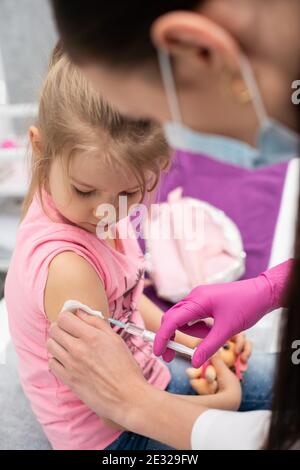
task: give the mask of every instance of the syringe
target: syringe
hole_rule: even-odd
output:
[[[91,309],[87,306],[75,300],[68,300],[64,305],[62,311],[69,311],[74,312],[79,309],[90,315],[103,319],[107,321],[112,325],[116,326],[122,329],[131,335],[141,337],[145,341],[153,343],[155,338],[155,333],[146,329],[139,327],[132,323],[125,323],[120,321],[113,318],[105,318],[101,312]],[[167,345],[167,347],[175,351],[188,356],[192,357],[195,350],[174,341],[170,340]]]

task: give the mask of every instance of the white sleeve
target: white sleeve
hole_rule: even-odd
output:
[[[208,410],[198,417],[193,427],[191,438],[192,450],[255,450],[263,447],[269,428],[271,415],[271,411],[236,412],[217,410]]]

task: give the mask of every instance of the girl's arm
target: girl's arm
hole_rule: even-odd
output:
[[[208,406],[235,410],[239,407],[241,395],[241,388],[238,380],[222,361],[214,358],[214,363],[219,379],[219,389],[216,395],[205,397],[198,397],[192,402],[183,397],[159,390],[147,383],[139,367],[121,338],[113,332],[107,323],[81,312],[76,316],[67,312],[59,316],[57,324],[52,326],[50,333],[53,343],[48,343],[48,350],[54,357],[49,362],[49,367],[57,377],[65,383],[92,409],[100,416],[105,416],[129,430],[149,437],[179,449],[188,449],[191,445],[191,434],[194,423],[201,414],[206,411]],[[130,387],[126,387],[120,377],[125,374]],[[74,330],[79,331],[77,339],[72,334]],[[77,354],[78,348],[80,348],[80,355]],[[58,349],[57,345],[63,346]]]
[[[82,257],[73,252],[63,252],[55,257],[50,264],[44,297],[44,307],[46,315],[51,322],[56,322],[58,316],[61,311],[64,304],[67,300],[77,300],[95,310],[101,311],[105,317],[109,317],[109,310],[107,297],[101,280],[91,265]],[[112,428],[119,430],[123,428],[109,420],[104,419],[105,423]]]
[[[130,398],[126,409],[126,401],[124,405],[124,411],[119,408],[116,412],[120,415],[116,417],[116,421],[124,423],[128,429],[139,434],[142,434],[169,445],[178,449],[191,449],[191,435],[194,423],[199,416],[209,409],[219,409],[235,411],[239,408],[242,396],[240,383],[236,376],[229,370],[221,359],[216,355],[213,359],[213,364],[217,371],[219,379],[219,390],[215,395],[205,396],[182,396],[158,390],[148,385],[140,392],[137,388],[134,398]],[[203,433],[208,432],[204,428]]]
[[[143,294],[141,297],[139,305],[139,311],[143,318],[146,328],[151,331],[157,332],[161,325],[161,319],[163,314],[162,310],[158,307],[148,298]],[[198,345],[200,341],[199,339],[185,334],[180,332],[176,332],[175,341],[193,349]]]
[[[109,312],[107,297],[101,280],[96,272],[90,264],[82,257],[73,252],[63,252],[55,257],[50,264],[49,268],[44,297],[44,307],[46,315],[51,322],[56,322],[58,315],[61,311],[64,304],[67,300],[77,300],[95,310],[101,311],[106,318]]]
[[[96,272],[90,264],[82,257],[73,252],[63,252],[55,257],[49,265],[48,277],[45,290],[44,303],[45,312],[48,318],[51,322],[55,322],[64,304],[68,300],[77,300],[95,310],[100,310],[107,318],[109,315],[109,310],[107,297],[101,280]],[[143,318],[147,329],[155,332],[159,329],[163,312],[150,300],[143,294],[140,299],[139,308],[140,312]],[[177,341],[189,347],[193,348],[199,343],[199,339],[191,337],[182,333],[178,332],[176,336]]]

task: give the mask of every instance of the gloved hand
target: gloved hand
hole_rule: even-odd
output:
[[[293,261],[289,260],[267,271],[252,279],[224,284],[199,286],[193,289],[189,295],[165,313],[163,317],[161,326],[156,335],[153,350],[155,355],[162,356],[167,363],[174,359],[175,352],[166,348],[169,339],[174,339],[176,330],[179,330],[194,337],[205,338],[197,348],[192,359],[192,366],[198,368],[233,336],[251,327],[256,323],[267,313],[283,306],[285,289],[288,281]],[[214,319],[213,327],[208,327],[203,321],[190,326],[190,324],[210,317]]]

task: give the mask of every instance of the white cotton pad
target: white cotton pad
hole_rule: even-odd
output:
[[[102,312],[94,310],[93,310],[87,306],[78,301],[74,300],[70,300],[66,301],[62,308],[61,312],[68,311],[74,312],[73,313],[79,309],[90,315],[95,316],[99,318],[104,319]]]

